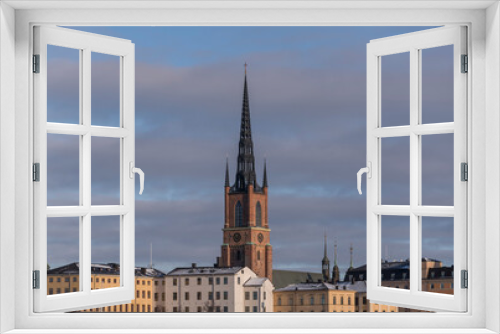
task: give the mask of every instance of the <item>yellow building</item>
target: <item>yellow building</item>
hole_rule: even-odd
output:
[[[119,305],[83,310],[83,312],[165,312],[165,298],[166,294],[165,273],[153,268],[143,268],[135,268],[135,299],[128,304]],[[71,264],[48,270],[47,294],[51,295],[54,294],[66,293],[79,291],[79,263],[71,263]],[[109,264],[92,264],[91,273],[91,286],[92,290],[103,289],[120,286],[120,278],[119,265],[111,263]]]
[[[397,312],[398,308],[393,306],[370,304],[366,297],[366,281],[359,281],[357,282],[339,282],[336,284],[325,282],[311,282],[291,284],[286,287],[274,290],[274,312]]]

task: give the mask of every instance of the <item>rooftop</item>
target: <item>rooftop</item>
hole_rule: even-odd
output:
[[[305,283],[291,284],[283,288],[275,289],[275,292],[298,291],[311,291],[334,290],[343,290],[361,292],[366,292],[366,281],[355,281],[354,283],[348,282],[338,282],[338,284],[333,284],[325,282],[317,282]]]
[[[259,277],[254,277],[256,278],[251,278],[244,283],[244,286],[248,287],[257,286],[255,287],[261,286],[265,283],[266,279],[267,281],[268,279],[264,277],[265,278]]]
[[[240,271],[240,270],[245,269],[252,270],[248,268],[238,267],[221,268],[213,267],[199,267],[192,265],[194,266],[182,268],[176,268],[169,272],[166,276],[183,276],[190,275],[194,276],[199,275],[233,275]]]
[[[99,263],[92,263],[91,266],[91,274],[94,275],[98,274],[107,275],[120,275],[120,268],[119,264],[115,263],[109,263],[105,264]],[[50,269],[47,272],[48,275],[77,275],[79,272],[79,265],[78,261],[73,263],[67,264],[56,268]],[[152,277],[163,277],[167,274],[159,270],[154,268],[140,267],[135,267],[135,276]]]
[[[286,270],[273,269],[273,278],[272,282],[276,289],[285,287],[291,284],[304,282],[309,281],[315,281],[322,280],[323,277],[321,273],[313,273],[300,271]]]

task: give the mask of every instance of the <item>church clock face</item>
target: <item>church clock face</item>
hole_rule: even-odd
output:
[[[263,234],[261,233],[258,234],[258,239],[259,243],[262,243],[264,238]]]
[[[233,237],[234,241],[238,243],[241,239],[241,235],[239,233],[235,233]]]

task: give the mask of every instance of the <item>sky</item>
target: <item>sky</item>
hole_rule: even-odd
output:
[[[167,272],[177,266],[212,265],[220,254],[223,224],[225,160],[229,158],[230,180],[234,182],[243,91],[244,63],[248,63],[248,78],[251,119],[258,180],[262,184],[263,163],[266,158],[269,188],[269,220],[274,268],[320,272],[323,255],[323,234],[328,234],[328,254],[333,267],[333,243],[338,243],[338,263],[342,273],[349,265],[349,248],[352,243],[354,267],[366,264],[366,197],[356,191],[356,172],[366,164],[366,45],[371,40],[426,29],[419,27],[72,27],[80,30],[132,40],[136,47],[136,163],[146,174],[144,195],[136,195],[136,266],[148,266],[152,244],[154,266]],[[78,123],[78,51],[50,46],[48,52],[48,122]],[[434,50],[424,50],[422,56],[422,123],[453,121],[453,75],[449,61],[453,47],[442,47]],[[422,200],[424,205],[453,205],[453,134],[428,136],[422,139]],[[48,205],[78,205],[78,137],[48,134]],[[382,126],[404,125],[409,123],[409,54],[382,57]],[[119,125],[119,62],[116,56],[92,54],[92,125]],[[409,139],[402,137],[382,139],[382,204],[409,204]],[[119,204],[119,139],[95,138],[92,142],[92,204]],[[48,262],[53,267],[78,260],[78,219],[50,218],[48,222]],[[447,265],[452,264],[453,220],[448,218],[426,218],[423,222],[423,255],[441,260]],[[92,262],[117,262],[119,258],[119,217],[98,217],[92,222]],[[382,217],[382,257],[389,261],[409,258],[409,217]]]

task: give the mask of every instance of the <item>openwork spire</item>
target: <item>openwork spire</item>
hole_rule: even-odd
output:
[[[327,253],[327,235],[325,231],[324,236],[324,256],[323,261],[328,260]]]
[[[334,266],[337,266],[337,241],[335,238],[334,249]]]
[[[353,267],[353,247],[351,242],[350,249],[350,269],[354,268]]]
[[[268,187],[267,174],[267,162],[265,159],[264,163],[264,167],[263,180],[263,187],[266,188]]]
[[[229,172],[228,162],[228,158],[226,156],[226,163],[225,178],[225,182],[224,186],[226,187],[230,187]]]
[[[252,139],[250,117],[249,98],[247,80],[246,69],[247,65],[245,63],[245,70],[244,87],[240,131],[239,148],[237,162],[237,167],[236,178],[234,188],[237,191],[245,191],[249,185],[253,185],[254,189],[260,188],[256,182],[255,165],[255,161],[253,149],[253,143]]]

